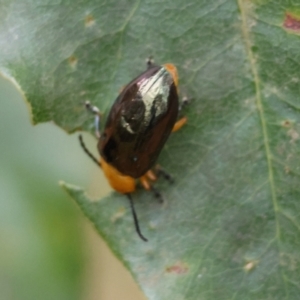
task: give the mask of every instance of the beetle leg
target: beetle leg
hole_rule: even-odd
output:
[[[188,96],[184,96],[181,101],[181,103],[179,107],[179,112],[183,110],[182,109],[190,103],[191,99],[191,98],[186,97]]]
[[[160,192],[152,186],[151,185],[151,190],[154,194],[157,199],[158,199],[160,203],[161,203],[165,202],[163,200],[163,198]]]
[[[154,186],[150,184],[148,178],[147,179],[147,174],[149,174],[147,171],[146,175],[141,176],[139,179],[141,183],[144,188],[144,189],[149,191],[150,190],[154,193],[155,197],[159,199],[160,202],[163,202],[163,200],[162,196],[158,190],[153,187]]]
[[[144,175],[139,178],[139,179],[144,189],[149,191],[151,188],[151,186],[148,180],[146,175]]]
[[[183,117],[178,120],[177,121],[174,125],[172,131],[172,132],[176,132],[177,131],[187,123],[187,117]]]
[[[170,184],[174,183],[174,180],[172,176],[159,165],[158,165],[155,167],[156,171],[156,172],[158,176],[162,176],[168,181],[169,181]]]
[[[147,69],[149,69],[155,65],[154,62],[154,60],[152,56],[150,56],[146,59]]]
[[[100,127],[101,113],[99,109],[95,106],[91,105],[92,104],[88,101],[85,101],[85,106],[87,110],[94,114],[95,118],[95,134],[98,139],[99,139],[101,135],[100,131]]]
[[[145,175],[152,181],[156,181],[157,179],[157,178],[153,171],[152,170],[148,170],[150,171],[147,171]]]
[[[182,118],[182,112],[185,107],[190,104],[190,103],[192,99],[193,98],[189,98],[186,96],[184,96],[181,100],[179,104],[178,111],[178,120],[181,116]]]
[[[190,103],[191,99],[192,98],[186,98],[188,97],[184,96],[179,107],[178,111],[179,113],[179,117],[177,121],[174,125],[172,131],[173,132],[175,132],[182,128],[181,127],[187,123],[187,117],[183,116],[184,117],[180,117],[181,113],[181,112],[185,106],[186,106]]]

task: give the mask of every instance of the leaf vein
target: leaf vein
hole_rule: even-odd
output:
[[[297,223],[294,217],[290,215],[284,211],[281,211],[281,214],[293,224],[296,229],[300,232],[300,224]]]
[[[250,36],[249,30],[247,22],[247,14],[245,5],[243,0],[237,0],[241,15],[242,25],[242,32],[244,37],[245,45],[253,77],[254,81],[255,90],[256,104],[261,123],[263,138],[265,149],[266,156],[268,169],[268,174],[270,186],[273,207],[276,226],[276,237],[278,244],[280,240],[280,229],[278,217],[279,208],[277,200],[277,196],[275,186],[275,182],[273,170],[273,165],[268,132],[267,127],[262,99],[261,94],[260,81],[256,64],[256,60],[252,51]],[[278,246],[279,249],[279,243]]]

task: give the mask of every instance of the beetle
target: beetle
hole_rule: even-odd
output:
[[[86,148],[81,135],[79,137],[80,143],[85,152],[101,167],[111,187],[119,193],[127,195],[129,200],[136,230],[140,238],[145,241],[148,241],[141,233],[131,194],[136,190],[137,178],[146,190],[152,190],[157,197],[161,198],[160,194],[149,181],[156,181],[156,175],[152,170],[163,147],[171,132],[176,131],[184,125],[187,121],[186,116],[178,119],[178,115],[180,108],[179,102],[178,77],[176,67],[172,64],[154,65],[151,60],[148,60],[148,68],[124,87],[114,102],[108,115],[104,129],[101,134],[99,128],[101,114],[99,110],[96,106],[92,106],[89,101],[85,102],[85,107],[95,115],[95,119],[96,135],[98,139],[98,143],[97,147],[100,155],[100,161],[92,155],[90,151]],[[172,179],[161,167],[158,171],[167,179]],[[184,100],[182,104],[186,104],[187,100]]]

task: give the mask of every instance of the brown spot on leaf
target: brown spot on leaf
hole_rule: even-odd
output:
[[[85,18],[85,26],[87,27],[91,27],[93,24],[94,26],[95,20],[93,16],[89,14],[89,16],[88,14]]]
[[[71,67],[75,68],[77,64],[78,60],[74,55],[71,55],[68,59],[68,61]]]
[[[292,124],[290,120],[285,120],[281,122],[281,125],[286,128],[287,128],[291,127],[291,123]]]
[[[291,14],[292,13],[287,13],[286,12],[284,21],[283,26],[287,29],[295,31],[300,31],[300,17],[297,17]]]
[[[166,272],[169,273],[173,273],[179,275],[187,273],[189,269],[187,265],[182,262],[178,262],[173,265],[166,267]]]

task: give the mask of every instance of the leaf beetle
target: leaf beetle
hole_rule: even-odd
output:
[[[162,198],[160,194],[150,182],[156,180],[157,176],[152,169],[170,133],[179,130],[187,121],[187,117],[177,118],[182,105],[187,104],[187,99],[183,100],[181,106],[179,102],[178,76],[176,67],[172,64],[155,65],[150,58],[147,62],[148,68],[124,87],[111,107],[103,132],[100,134],[100,121],[101,113],[97,107],[91,105],[89,101],[85,102],[85,107],[95,115],[95,121],[96,135],[98,139],[98,149],[101,159],[95,158],[85,145],[81,135],[78,136],[83,149],[96,164],[101,167],[109,183],[114,190],[128,196],[136,230],[141,240],[148,241],[141,233],[131,194],[136,190],[138,180],[146,190],[152,190],[156,197]],[[160,168],[156,171],[171,181],[170,175]]]

